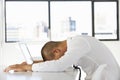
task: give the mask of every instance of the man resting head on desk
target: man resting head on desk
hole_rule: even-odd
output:
[[[68,40],[54,42],[54,41],[47,42],[43,47],[41,51],[41,54],[43,58],[43,62],[42,60],[38,61],[36,61],[31,65],[29,65],[25,63],[12,65],[5,69],[5,72],[7,72],[10,70],[15,70],[16,72],[23,71],[59,71],[57,72],[62,71],[66,70],[66,69],[74,64],[75,65],[81,66],[81,67],[84,71],[86,74],[86,80],[120,80],[120,70],[119,66],[116,61],[114,57],[108,48],[103,44],[99,41],[93,37],[87,36],[74,36],[76,37],[71,37],[67,39]]]

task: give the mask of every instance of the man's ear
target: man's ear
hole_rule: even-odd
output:
[[[60,57],[61,50],[59,49],[54,49],[53,51],[55,58]]]
[[[53,53],[60,53],[62,51],[59,49],[55,49],[54,48]]]

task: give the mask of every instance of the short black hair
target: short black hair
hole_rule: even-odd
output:
[[[41,52],[42,57],[44,61],[51,60],[55,59],[54,58],[54,53],[53,55],[52,51],[55,47],[59,47],[57,46],[62,42],[58,42],[50,41],[48,42],[42,47]]]

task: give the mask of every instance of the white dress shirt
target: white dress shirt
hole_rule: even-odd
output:
[[[116,61],[114,57],[108,48],[102,43],[96,39],[92,37],[88,36],[76,36],[67,39],[67,50],[64,56],[63,56],[58,60],[47,61],[42,63],[37,63],[32,65],[32,70],[35,71],[62,71],[66,70],[66,69],[74,64],[81,66],[81,68],[85,71],[86,75],[86,80],[120,80],[120,70],[119,66]]]

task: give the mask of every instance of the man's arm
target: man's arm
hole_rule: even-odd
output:
[[[32,71],[32,64],[23,64],[25,65],[21,64],[14,64],[16,65],[11,65],[4,70],[4,72],[9,72],[10,70],[14,70],[14,72],[21,72]]]
[[[25,62],[20,63],[22,64],[16,64],[8,66],[4,71],[5,72],[9,72],[10,70],[14,70],[16,72],[21,72],[32,71],[32,64],[28,64]],[[32,63],[34,64],[36,63],[45,62],[42,60],[36,60]]]
[[[43,60],[36,60],[32,63],[36,63],[45,62]]]

